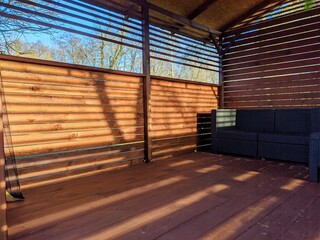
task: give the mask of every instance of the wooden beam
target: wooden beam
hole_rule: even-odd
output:
[[[194,84],[198,85],[214,87],[218,88],[219,86],[219,84],[203,82],[196,82],[184,79],[173,78],[160,76],[153,75],[150,77],[154,80],[163,80],[172,82],[185,83],[190,84]]]
[[[6,219],[6,213],[7,209],[6,200],[6,191],[5,170],[5,163],[4,146],[3,125],[3,121],[2,100],[2,84],[1,71],[0,74],[0,108],[1,112],[0,117],[0,239],[2,240],[6,240],[7,238],[7,231],[8,229]]]
[[[221,35],[221,32],[216,30],[212,30],[209,28],[197,23],[193,22],[190,20],[184,17],[166,10],[162,8],[152,5],[154,8],[153,10],[158,12],[164,15],[168,16],[177,20],[180,22],[180,24],[176,24],[180,27],[169,26],[161,24],[155,22],[151,19],[148,21],[152,21],[152,24],[162,28],[170,31],[173,33],[177,33],[184,36],[196,39],[200,41],[206,42],[209,43],[209,39],[200,39],[189,34],[182,32],[179,31],[180,28],[185,25],[189,25],[209,33],[211,32],[216,35]],[[96,5],[114,12],[125,15],[130,18],[141,20],[142,20],[142,17],[130,14],[128,13],[135,12],[131,9],[130,11],[126,10],[127,11],[121,11],[118,9],[113,8],[106,4],[102,4],[104,0],[99,0],[89,1],[85,0],[85,2]],[[145,0],[130,0],[131,3],[133,3],[137,4],[137,6],[141,7],[144,1]],[[150,5],[148,2],[145,4]],[[182,21],[183,23],[182,25],[181,23]]]
[[[233,27],[242,21],[249,17],[253,14],[257,12],[258,10],[263,8],[273,2],[275,2],[278,0],[265,0],[259,4],[248,11],[239,17],[234,20],[233,20],[226,24],[221,28],[221,32],[224,32]]]
[[[107,0],[109,1],[101,0],[84,0],[82,1],[86,2],[91,5],[95,5],[97,6],[108,10],[119,14],[122,14],[130,18],[142,20],[139,13],[134,11],[134,9],[131,9],[128,11],[126,6],[124,6],[118,2],[113,0]],[[134,0],[130,2],[137,3]]]
[[[195,22],[187,18],[175,13],[168,10],[160,7],[154,4],[150,3],[145,0],[131,0],[131,1],[136,3],[143,7],[143,5],[147,5],[149,8],[149,9],[176,20],[179,22],[185,24],[183,25],[188,25],[196,29],[219,36],[221,35],[221,31],[219,31],[214,29],[210,29],[210,28],[203,25]]]
[[[232,47],[235,42],[239,37],[241,34],[242,33],[237,33],[230,41],[228,45],[223,49],[222,49],[221,53],[223,57],[227,51]],[[221,45],[222,47],[222,44]]]
[[[194,20],[197,17],[212,5],[218,0],[207,0],[202,4],[200,5],[190,13],[188,14],[186,18],[190,20]],[[179,27],[176,29],[179,30],[185,25],[183,24],[178,24]],[[210,35],[213,33],[209,33]]]
[[[150,41],[149,37],[150,33],[149,24],[150,24],[149,19],[149,7],[147,3],[147,0],[143,0],[141,7],[142,16],[143,22],[143,72],[144,76],[143,87],[143,94],[144,116],[144,137],[145,159],[146,163],[150,162],[152,157],[152,143],[150,134],[151,132],[151,103],[150,99],[151,95],[151,86],[150,63]]]
[[[184,24],[184,25],[188,25],[199,30],[201,30],[205,32],[211,33],[215,35],[220,36],[221,34],[221,32],[217,30],[213,29],[211,29],[205,26],[188,19],[184,17],[179,15],[153,4],[150,3],[148,4],[150,9],[157,12],[174,19]]]
[[[183,36],[196,40],[206,43],[211,44],[211,42],[206,37],[206,39],[193,36],[192,35],[181,31],[179,27],[175,27],[171,26],[171,27],[164,24],[161,24],[155,21],[152,21],[152,19],[149,20],[152,22],[152,25],[169,31],[173,34],[178,34],[182,36]],[[184,25],[180,25],[181,28]]]
[[[220,55],[222,55],[222,47],[221,47],[222,45],[220,44],[220,40],[219,42],[211,33],[209,36],[211,40],[219,54]]]
[[[100,72],[114,74],[122,75],[127,76],[140,77],[144,76],[143,74],[124,71],[108,69],[81,65],[75,64],[66,63],[58,62],[47,60],[42,60],[31,58],[14,56],[10,55],[0,54],[0,60],[4,60],[23,63],[33,63],[38,65],[53,66],[65,68],[70,69],[78,69],[87,71]]]
[[[218,0],[208,0],[204,1],[204,3],[200,5],[190,13],[188,14],[187,19],[192,20],[193,20],[201,14],[216,2]]]

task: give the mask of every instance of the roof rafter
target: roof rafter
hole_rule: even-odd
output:
[[[208,27],[193,21],[185,17],[175,13],[163,8],[156,5],[148,2],[144,3],[141,2],[141,0],[130,0],[141,6],[142,4],[146,4],[149,9],[176,20],[184,25],[187,25],[199,30],[206,32],[211,33],[215,35],[220,36],[222,32],[215,29],[212,29]]]
[[[258,11],[259,10],[274,2],[278,2],[278,0],[264,0],[264,1],[252,8],[250,10],[243,14],[239,17],[231,21],[223,26],[220,30],[222,32],[224,32],[228,30],[236,25]]]
[[[150,3],[148,4],[150,9],[157,12],[174,19],[184,24],[209,33],[213,33],[215,35],[221,35],[221,32],[217,30],[213,29],[210,29],[210,28],[195,22],[182,16],[172,12],[153,4]]]
[[[205,0],[205,2],[197,7],[192,12],[188,14],[186,18],[190,20],[194,20],[196,18],[202,13],[206,10],[218,0]],[[177,29],[178,31],[186,25],[179,23]],[[211,33],[209,33],[209,38],[211,38]]]
[[[200,5],[190,13],[187,16],[188,19],[193,20],[196,18],[211,6],[218,0],[205,0],[203,4]]]

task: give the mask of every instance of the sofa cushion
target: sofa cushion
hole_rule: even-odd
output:
[[[274,110],[237,110],[236,117],[236,123],[237,129],[244,131],[263,132],[274,132]]]
[[[262,133],[258,134],[258,141],[261,142],[280,143],[288,144],[305,145],[309,145],[309,136],[307,135],[288,134],[265,133]]]
[[[232,130],[221,130],[217,132],[218,138],[232,139],[239,140],[257,141],[257,133],[253,132],[244,131]]]
[[[289,161],[305,163],[307,163],[309,158],[309,146],[305,145],[298,145],[281,143],[259,142],[258,145],[258,156],[261,157],[269,159],[273,159]]]
[[[275,111],[273,110],[260,110],[259,117],[258,122],[259,120],[258,131],[259,132],[264,132],[273,133],[275,130],[274,120],[275,116]]]
[[[258,130],[259,120],[258,122],[259,116],[259,110],[237,110],[236,113],[236,127],[241,131],[252,131],[254,132]]]
[[[311,132],[311,110],[309,109],[277,109],[279,110],[275,110],[275,131],[279,133],[304,133],[306,134]]]
[[[241,155],[257,157],[257,143],[256,141],[252,141],[240,140],[232,139],[220,138],[218,142],[217,143],[217,152],[227,153]]]

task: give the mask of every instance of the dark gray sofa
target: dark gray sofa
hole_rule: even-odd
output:
[[[242,110],[222,109],[212,111],[212,152],[222,152],[249,156],[258,157],[258,133],[263,132],[274,132],[274,125],[273,121],[274,117],[274,110]]]
[[[310,139],[309,164],[310,181],[317,182],[319,179],[320,158],[320,133],[318,132],[316,133],[312,133]]]
[[[313,182],[318,180],[319,157],[312,155],[311,151],[316,152],[314,149],[316,136],[319,136],[318,144],[320,141],[320,135],[315,134],[320,132],[320,108],[312,109],[298,109],[254,110],[242,110],[224,109],[212,111],[212,153],[227,153],[251,156],[258,158],[264,158],[306,163],[309,163],[310,169],[310,178]],[[311,143],[311,136],[313,136],[313,146]]]

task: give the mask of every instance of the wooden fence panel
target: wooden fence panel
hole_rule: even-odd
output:
[[[100,69],[91,69],[51,62],[16,58],[11,59],[6,56],[0,59],[0,67],[6,104],[8,112],[10,135],[6,142],[5,150],[13,149],[17,159],[17,165],[22,188],[26,188],[41,184],[46,184],[93,173],[99,170],[106,170],[143,162],[144,156],[144,125],[142,77],[123,73],[109,73]],[[210,143],[210,132],[207,114],[218,105],[218,89],[216,85],[192,82],[186,82],[169,79],[154,78],[151,82],[151,120],[152,155],[154,159],[207,148]]]
[[[206,144],[210,144],[210,130],[204,128],[209,125],[205,121],[206,117],[205,113],[209,113],[218,106],[218,87],[214,85],[195,83],[187,83],[158,78],[151,81],[151,111],[152,125],[151,129],[152,143],[152,153],[153,159],[158,159],[163,157],[176,155],[181,153],[190,152],[200,149]],[[202,116],[203,121],[198,122]],[[198,127],[200,123],[201,128]]]
[[[56,181],[68,176],[74,176],[107,168],[111,166],[119,166],[142,162],[144,155],[142,77],[108,73],[99,71],[41,64],[6,60],[0,60],[0,67],[6,104],[8,112],[12,146],[6,144],[6,150],[13,146],[16,155],[19,174],[23,188],[50,181]]]
[[[319,16],[320,6],[317,0],[317,4],[312,10],[300,10],[297,12],[267,20],[251,25],[241,29],[242,35],[229,50],[225,56],[223,62],[224,84],[224,102],[226,108],[276,108],[307,107],[320,106],[320,33]],[[228,43],[239,29],[232,29],[227,33],[225,47]]]

